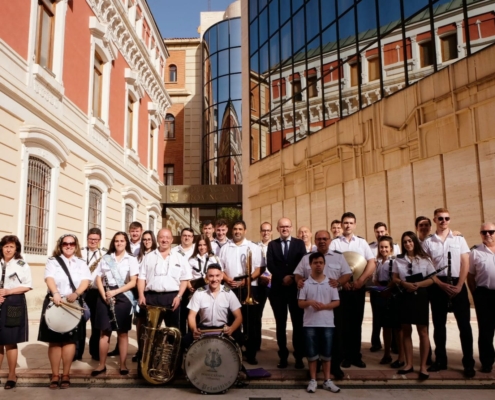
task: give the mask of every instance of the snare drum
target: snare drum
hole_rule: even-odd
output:
[[[46,323],[49,329],[55,332],[60,333],[66,333],[71,331],[76,328],[79,323],[80,323],[82,314],[80,310],[60,306],[56,306],[54,303],[50,303],[47,308],[44,315]]]
[[[188,349],[184,358],[184,369],[187,377],[191,384],[203,393],[207,394],[224,393],[237,381],[242,364],[242,354],[240,348],[232,339],[223,335],[218,336],[204,336],[194,341]]]

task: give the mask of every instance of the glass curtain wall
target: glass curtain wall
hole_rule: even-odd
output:
[[[250,162],[256,162],[357,111],[493,43],[495,39],[495,0],[249,0],[250,108],[251,121],[250,132]]]
[[[207,30],[203,37],[203,82],[204,86],[203,147],[203,184],[242,184],[241,159],[241,125],[242,121],[241,106],[242,89],[241,74],[241,21],[239,17],[217,23]]]

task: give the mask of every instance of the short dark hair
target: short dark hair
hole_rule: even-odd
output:
[[[260,228],[260,232],[262,229],[264,224],[265,225],[267,224],[270,225],[270,229],[272,229],[272,224],[270,222],[264,221],[266,222],[261,223]]]
[[[87,232],[87,237],[89,237],[89,235],[95,234],[100,236],[100,240],[101,239],[102,233],[101,234],[101,229],[96,227],[89,229],[88,234]]]
[[[224,219],[217,219],[215,223],[215,227],[227,226],[228,228],[228,222]]]
[[[181,237],[183,233],[187,231],[188,232],[192,233],[194,237],[194,230],[192,228],[186,227],[187,228],[183,228],[181,231]]]
[[[207,266],[207,272],[211,269],[216,269],[222,271],[222,270],[221,266],[217,263],[212,263]]]
[[[129,226],[129,232],[132,229],[143,229],[143,227],[141,223],[137,221],[133,221]]]
[[[210,225],[214,226],[213,225],[213,224],[212,220],[204,220],[201,225],[203,227]]]
[[[420,222],[424,220],[426,220],[428,221],[430,226],[432,225],[431,219],[427,217],[423,216],[418,216],[415,220],[415,227],[417,228]]]
[[[377,228],[383,227],[388,230],[388,229],[387,225],[383,222],[376,222],[374,226],[374,230],[379,229]]]
[[[1,239],[0,244],[0,259],[4,259],[3,252],[3,247],[8,244],[11,243],[15,244],[16,249],[13,259],[21,259],[23,258],[21,254],[22,252],[22,246],[17,236],[13,235],[6,235]]]
[[[341,220],[341,224],[345,218],[353,218],[356,223],[356,217],[354,213],[350,212],[344,212],[346,213],[342,214]]]
[[[336,219],[332,221],[330,226],[334,225],[335,224],[339,224],[340,226],[342,222],[343,221],[339,220]]]
[[[235,227],[237,225],[242,225],[244,229],[246,229],[246,225],[245,221],[241,220],[238,220],[234,222],[232,226]]]
[[[322,258],[324,261],[325,259],[324,255],[320,252],[313,252],[315,253],[311,253],[309,257],[309,262],[310,264],[316,259]]]

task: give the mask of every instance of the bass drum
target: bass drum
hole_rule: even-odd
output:
[[[50,303],[47,308],[44,315],[46,323],[49,329],[55,332],[60,333],[66,333],[71,331],[77,327],[81,320],[82,314],[79,310],[61,306],[57,306],[53,303]]]
[[[219,336],[205,336],[195,340],[187,350],[184,360],[184,369],[188,379],[201,393],[208,394],[225,393],[237,380],[242,364],[242,356],[240,348],[231,338],[221,335]]]

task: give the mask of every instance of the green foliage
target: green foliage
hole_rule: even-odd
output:
[[[229,230],[231,230],[233,223],[237,221],[242,219],[242,210],[237,208],[229,207],[225,207],[220,209],[217,215],[217,219],[223,219],[227,220],[229,228]]]

